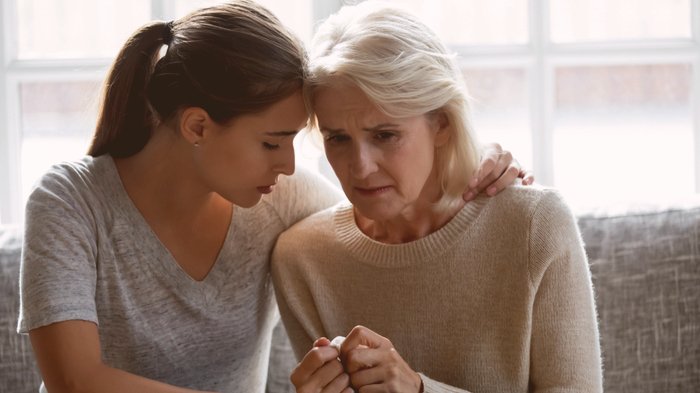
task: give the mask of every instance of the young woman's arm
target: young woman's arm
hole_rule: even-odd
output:
[[[490,196],[494,196],[510,185],[517,179],[520,178],[523,185],[530,185],[534,183],[534,176],[532,172],[521,168],[518,162],[509,151],[503,149],[499,143],[488,143],[483,146],[482,151],[482,158],[476,172],[470,182],[463,196],[465,201],[469,201],[475,198],[479,194],[483,192]]]
[[[194,393],[198,391],[172,386],[109,367],[102,362],[99,338],[97,327],[93,322],[74,320],[56,323],[31,330],[29,334],[36,358],[47,390],[51,393],[73,393],[78,392],[113,393]]]

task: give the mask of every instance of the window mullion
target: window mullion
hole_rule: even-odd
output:
[[[0,2],[0,21],[2,21],[2,39],[0,39],[0,118],[2,130],[0,134],[0,182],[0,222],[4,224],[20,222],[23,214],[18,190],[22,189],[19,176],[21,163],[18,118],[18,97],[16,83],[10,82],[10,64],[16,53],[16,18],[12,18],[16,5],[14,0]]]
[[[694,163],[695,191],[700,193],[700,0],[692,0],[691,7],[691,27],[693,36],[692,39],[695,50],[695,54],[693,62],[693,86],[691,92],[691,106],[693,114],[693,128],[694,150]]]
[[[551,45],[549,38],[549,8],[548,1],[529,0],[529,23],[530,43],[532,50],[532,63],[530,71],[530,99],[533,170],[539,183],[550,186],[554,185],[553,156],[553,123],[552,125],[554,99],[553,76],[553,68],[548,56]]]

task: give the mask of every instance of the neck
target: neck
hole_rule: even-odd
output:
[[[115,164],[128,195],[144,216],[163,222],[191,222],[206,215],[201,213],[222,209],[230,209],[231,204],[205,186],[197,175],[191,159],[190,151],[193,147],[177,136],[176,131],[160,125],[154,132],[152,137],[143,149],[135,155],[125,158],[115,159]]]
[[[427,203],[416,204],[405,210],[398,216],[387,219],[373,219],[363,216],[355,207],[354,211],[355,219],[359,229],[369,237],[382,243],[395,244],[405,243],[417,240],[437,231],[450,221],[466,203],[461,199],[446,209],[438,209],[435,203]]]

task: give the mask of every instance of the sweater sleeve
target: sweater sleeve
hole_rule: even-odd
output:
[[[419,374],[423,382],[423,392],[426,393],[470,393],[469,391],[445,384],[432,379],[421,373]]]
[[[533,212],[530,231],[529,270],[532,289],[535,295],[533,306],[530,360],[530,383],[533,392],[569,392],[602,392],[602,371],[598,329],[590,271],[582,242],[574,216],[563,200],[556,192],[551,191],[544,194]]]
[[[312,348],[313,342],[319,337],[312,337],[313,332],[320,332],[320,318],[316,309],[314,300],[307,286],[309,272],[303,272],[301,260],[308,252],[297,238],[298,231],[292,228],[281,235],[278,239],[271,258],[271,272],[279,311],[297,360],[301,360],[306,353]],[[306,233],[308,237],[313,236]]]
[[[279,310],[293,350],[297,361],[301,361],[307,352],[312,349],[313,343],[318,337],[310,337],[305,330],[302,324],[302,321],[292,309],[287,301],[287,297],[277,295],[277,299]]]

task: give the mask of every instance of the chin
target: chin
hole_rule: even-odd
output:
[[[246,196],[238,195],[234,195],[224,196],[225,200],[226,199],[235,205],[244,208],[249,208],[253,207],[259,203],[262,198],[261,193],[256,195],[244,195]]]

